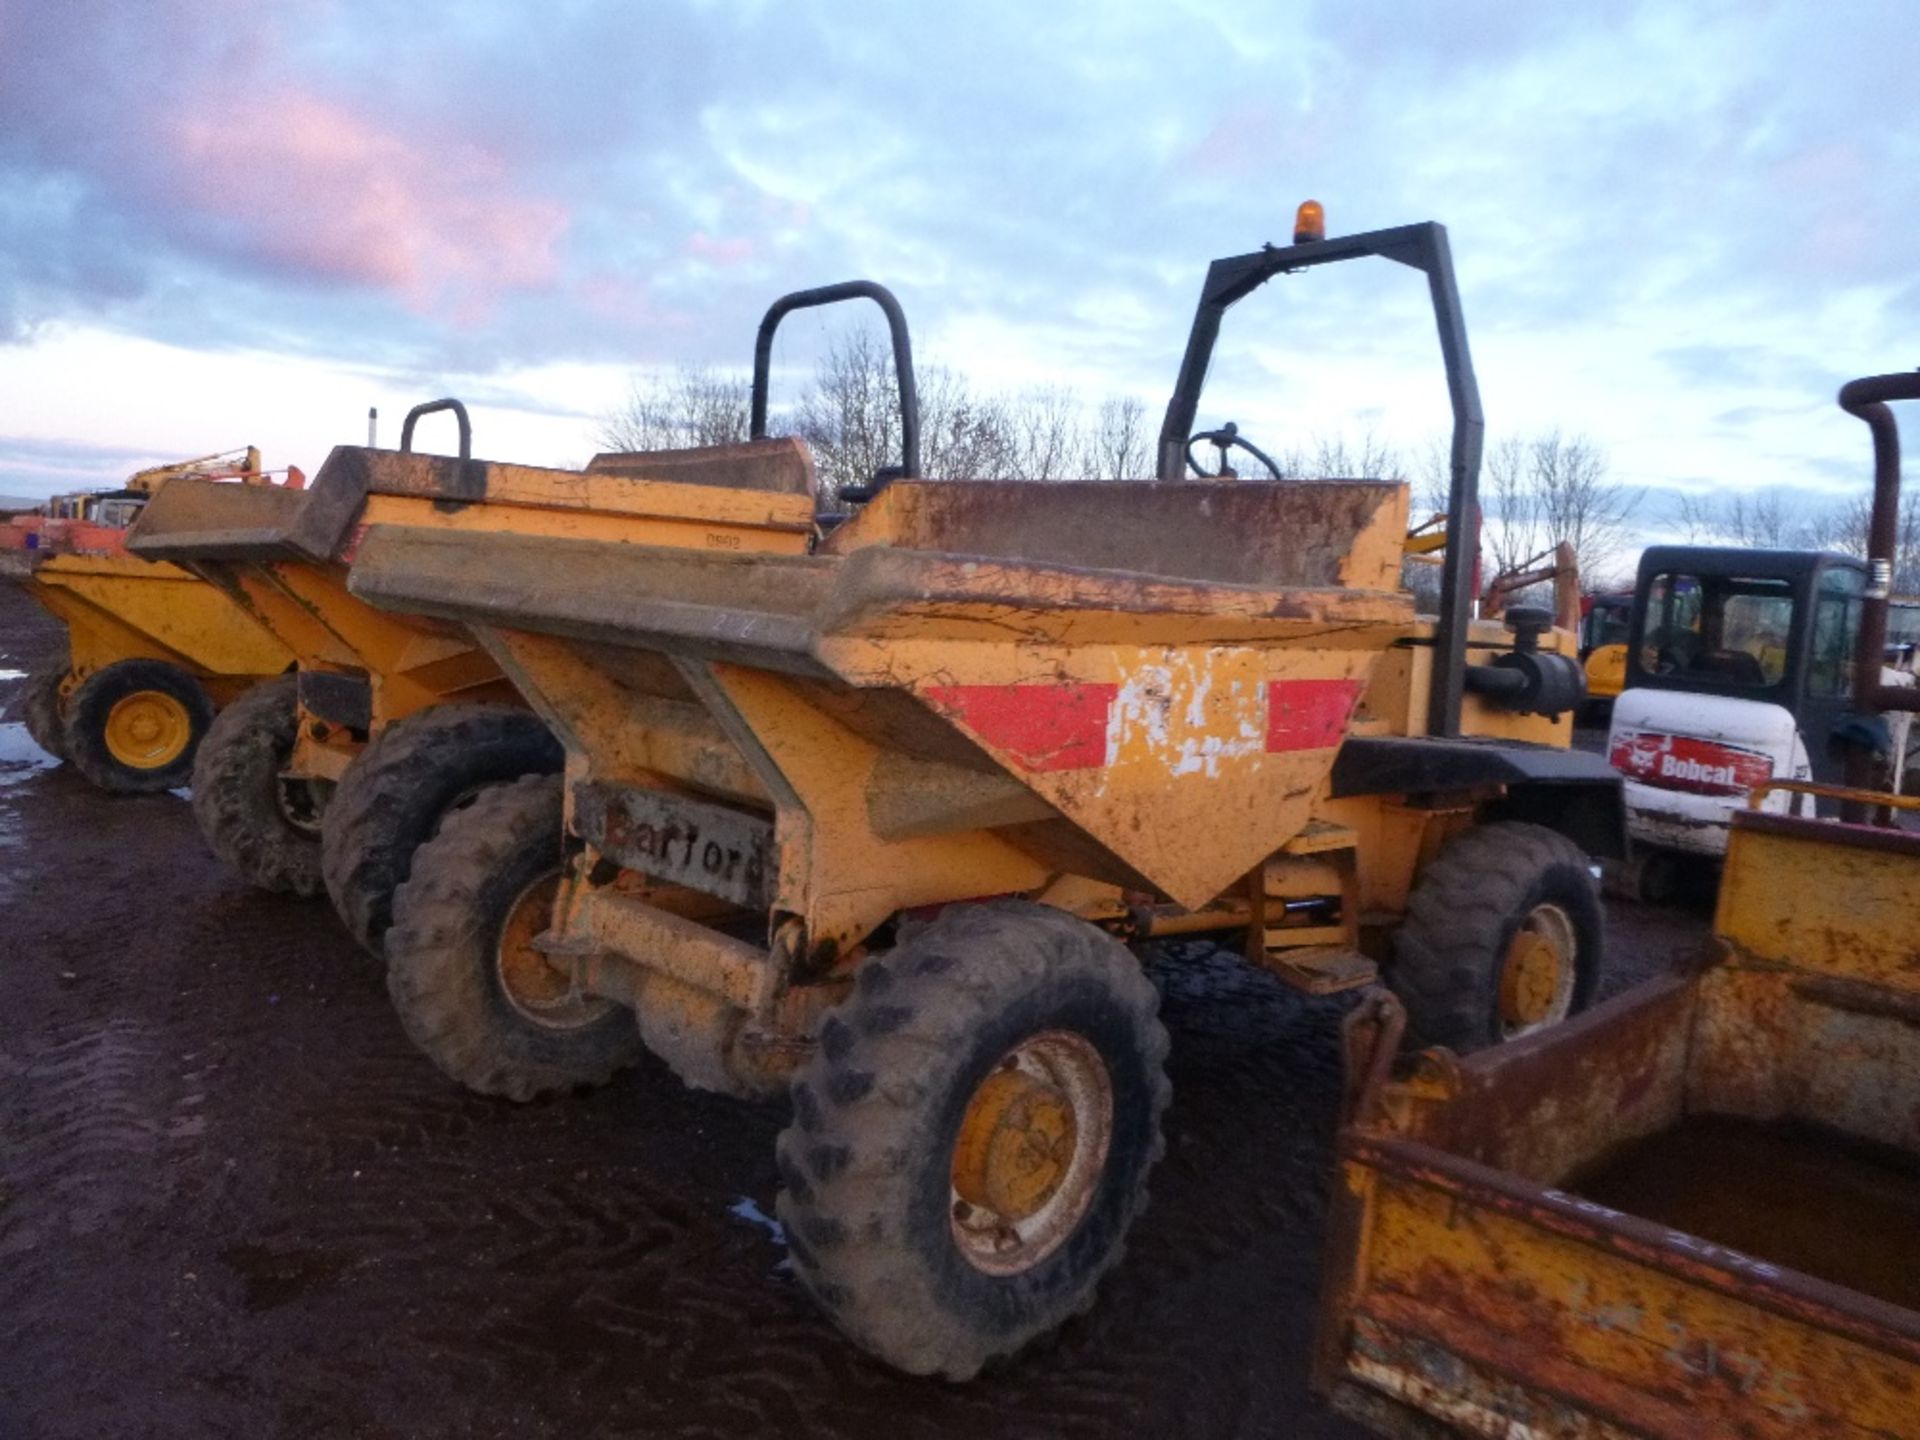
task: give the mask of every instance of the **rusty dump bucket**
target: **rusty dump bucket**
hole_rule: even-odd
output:
[[[71,669],[62,687],[68,691],[102,668],[125,659],[163,660],[199,680],[216,706],[223,705],[260,678],[281,672],[292,662],[287,651],[222,593],[182,568],[131,557],[125,551],[125,532],[114,527],[19,516],[13,524],[0,528],[0,579],[13,580],[68,627]]]
[[[370,524],[397,523],[455,531],[505,524],[536,534],[592,533],[609,538],[745,549],[805,546],[812,502],[787,495],[743,496],[722,514],[689,521],[687,501],[641,492],[620,474],[621,456],[601,457],[584,473],[341,446],[304,491],[177,479],[162,487],[133,528],[127,548],[143,558],[173,562],[219,586],[299,659],[302,724],[293,769],[303,775],[337,779],[367,735],[427,707],[454,698],[520,702],[496,664],[457,624],[375,609],[349,592],[346,576],[357,545]],[[671,487],[704,498],[708,491],[692,483]]]
[[[816,952],[843,953],[901,908],[1043,888],[1052,874],[1088,875],[1202,907],[1305,827],[1355,703],[1387,641],[1410,626],[1410,600],[1396,589],[1407,507],[1404,486],[1367,482],[1214,485],[899,481],[809,554],[744,556],[570,536],[375,524],[352,569],[352,591],[379,606],[465,624],[484,641],[600,786],[674,790],[776,818],[764,873],[733,899],[802,918]],[[603,848],[639,824],[630,795],[577,789],[574,820]],[[663,853],[641,867],[670,881],[679,862]]]
[[[1920,897],[1920,836],[1750,811],[1736,816],[1720,898],[1713,962],[1698,975],[1653,981],[1558,1029],[1461,1062],[1430,1052],[1409,1081],[1384,1081],[1394,1013],[1384,997],[1359,1014],[1349,1037],[1358,1093],[1344,1132],[1315,1381],[1343,1409],[1390,1435],[1430,1435],[1435,1418],[1463,1433],[1491,1437],[1920,1437]]]

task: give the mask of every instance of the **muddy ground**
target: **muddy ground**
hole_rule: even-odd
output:
[[[780,1105],[750,1106],[689,1092],[651,1062],[600,1093],[518,1108],[461,1093],[413,1051],[388,1007],[381,974],[347,939],[326,905],[253,894],[206,855],[183,798],[109,799],[46,760],[11,723],[0,728],[0,1437],[610,1437],[1347,1436],[1359,1433],[1315,1406],[1304,1385],[1336,1098],[1336,1001],[1308,1002],[1207,946],[1188,946],[1153,962],[1174,1042],[1168,1152],[1127,1258],[1089,1317],[1003,1372],[964,1387],[905,1379],[861,1357],[816,1315],[787,1273],[771,1213]],[[1612,988],[1664,968],[1705,931],[1702,913],[1614,906]],[[23,670],[59,633],[12,587],[0,587],[0,671]]]

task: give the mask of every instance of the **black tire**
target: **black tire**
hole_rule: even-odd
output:
[[[643,1046],[633,1013],[611,1001],[578,997],[555,1004],[541,1024],[507,989],[498,947],[519,902],[562,872],[562,781],[556,776],[530,776],[488,788],[446,818],[438,834],[416,851],[410,876],[396,891],[386,943],[389,993],[408,1036],[447,1076],[480,1093],[524,1101],[550,1093],[603,1083],[642,1054]]]
[[[814,1054],[791,1086],[795,1118],[778,1140],[779,1210],[799,1281],[835,1323],[863,1348],[904,1371],[963,1380],[1090,1307],[1099,1279],[1122,1259],[1128,1229],[1147,1202],[1147,1175],[1164,1150],[1160,1120],[1170,1098],[1157,994],[1125,947],[1087,923],[1043,906],[1005,901],[952,908],[900,947],[863,965],[853,995],[824,1020]],[[1109,1088],[1111,1125],[1105,1157],[1069,1230],[1016,1273],[990,1273],[970,1257],[959,1238],[965,1205],[954,1202],[956,1146],[971,1098],[1022,1041],[1063,1032],[1098,1054]]]
[[[1450,839],[1417,878],[1385,978],[1408,1011],[1407,1043],[1413,1047],[1445,1046],[1463,1054],[1510,1039],[1515,1025],[1502,1016],[1502,982],[1511,946],[1524,921],[1549,906],[1559,911],[1569,925],[1575,946],[1564,1010],[1541,1023],[1550,1023],[1588,1007],[1597,991],[1604,957],[1604,919],[1599,890],[1587,856],[1569,839],[1540,825],[1505,820],[1475,827]]]
[[[146,659],[129,659],[106,665],[83,680],[68,698],[63,725],[65,756],[86,779],[104,791],[125,794],[157,793],[189,783],[197,752],[214,721],[214,705],[196,678],[169,662]],[[118,706],[147,698],[158,704],[183,728],[180,743],[151,760],[136,762],[116,754],[108,735]]]
[[[329,802],[322,834],[322,873],[329,896],[348,930],[362,946],[378,957],[391,919],[394,892],[408,877],[416,849],[434,835],[450,807],[468,802],[481,787],[526,776],[558,774],[564,765],[564,750],[542,721],[530,711],[498,704],[455,701],[401,719],[376,736],[350,766]]]
[[[192,807],[202,833],[214,854],[259,890],[310,897],[320,892],[319,818],[312,785],[297,791],[283,777],[294,746],[298,727],[297,679],[289,674],[256,684],[219,714],[202,744],[193,770]]]
[[[66,759],[66,744],[59,687],[68,674],[69,662],[63,653],[59,658],[42,662],[31,669],[16,702],[15,710],[35,744],[57,759]]]

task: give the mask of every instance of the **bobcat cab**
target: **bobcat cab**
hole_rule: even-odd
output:
[[[1853,665],[1869,571],[1864,561],[1824,552],[1663,546],[1647,549],[1640,562],[1626,644],[1625,688],[1614,704],[1609,739],[1610,762],[1624,775],[1629,832],[1640,865],[1679,853],[1714,858],[1724,856],[1730,816],[1757,785],[1772,778],[1842,783],[1844,762],[1833,742],[1835,727],[1853,709]],[[1776,791],[1761,808],[1785,811],[1795,798]]]

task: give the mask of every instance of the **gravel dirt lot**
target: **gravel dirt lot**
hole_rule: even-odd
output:
[[[12,723],[0,727],[0,1440],[49,1437],[819,1436],[1354,1436],[1308,1397],[1305,1375],[1336,1100],[1336,1001],[1306,1001],[1207,945],[1165,951],[1152,964],[1174,1040],[1168,1156],[1153,1180],[1153,1204],[1092,1315],[1006,1369],[965,1388],[904,1379],[860,1357],[817,1316],[781,1266],[772,1153],[783,1110],[690,1093],[652,1062],[595,1094],[517,1108],[461,1093],[414,1052],[389,1009],[381,973],[348,939],[325,904],[253,894],[207,855],[183,798],[110,799],[47,761]],[[1705,933],[1705,912],[1613,905],[1611,990],[1666,967]],[[0,586],[0,672],[23,671],[60,633],[18,590]],[[0,678],[0,707],[19,689]]]

